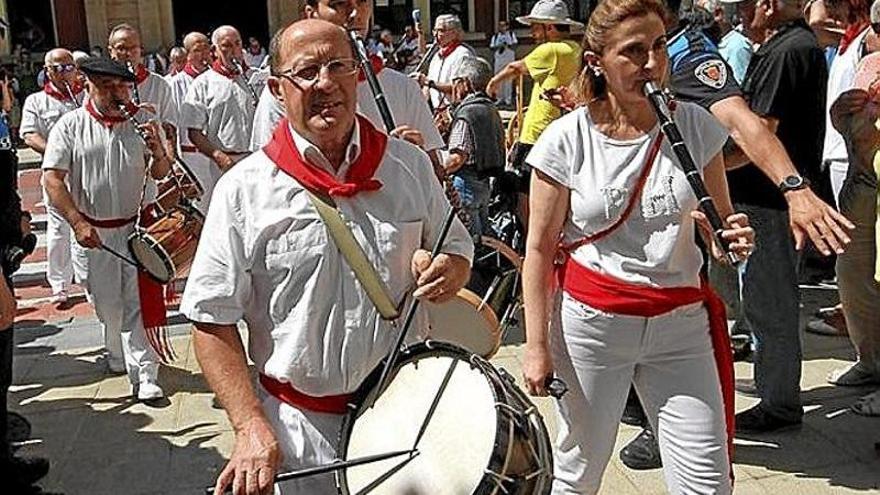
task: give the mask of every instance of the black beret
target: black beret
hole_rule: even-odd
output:
[[[134,74],[123,64],[117,61],[104,57],[88,57],[80,62],[79,66],[80,70],[88,76],[94,75],[99,76],[119,77],[127,81],[134,82],[136,79]]]

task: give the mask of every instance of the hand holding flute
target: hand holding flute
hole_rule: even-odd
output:
[[[686,178],[698,201],[699,211],[695,211],[692,215],[702,229],[710,233],[712,254],[717,259],[736,265],[748,257],[754,247],[754,232],[748,224],[748,217],[744,214],[734,214],[722,219],[693,159],[674,120],[667,96],[659,86],[652,81],[646,81],[643,90],[656,114],[661,131],[667,138],[685,174]]]

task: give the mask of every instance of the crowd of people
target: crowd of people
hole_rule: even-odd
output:
[[[878,170],[880,142],[880,0],[601,0],[587,20],[573,19],[564,0],[539,0],[516,24],[528,28],[533,47],[516,60],[517,36],[505,20],[488,41],[491,62],[465,43],[461,19],[448,13],[434,19],[432,45],[416,24],[395,41],[391,31],[372,29],[372,1],[306,0],[302,19],[278,31],[266,49],[230,25],[188,34],[166,56],[144,57],[138,28],[122,23],[109,31],[107,52],[75,53],[60,47],[45,53],[42,90],[26,97],[17,130],[0,120],[1,169],[0,416],[6,415],[15,304],[10,275],[35,239],[16,193],[15,134],[42,157],[49,283],[57,301],[65,301],[72,280],[81,283],[102,327],[107,371],[128,376],[134,398],[149,405],[165,398],[157,370],[171,358],[164,330],[167,281],[188,272],[180,310],[193,324],[192,341],[204,375],[236,432],[232,455],[216,481],[215,493],[271,493],[275,473],[337,461],[337,438],[352,405],[399,339],[412,344],[431,333],[427,313],[417,312],[412,333],[401,317],[420,300],[443,305],[472,283],[486,239],[501,239],[499,218],[510,219],[526,241],[509,249],[521,258],[525,333],[523,380],[530,395],[547,396],[555,377],[569,386],[557,399],[552,493],[597,493],[622,420],[643,430],[619,455],[631,469],[662,468],[671,493],[732,493],[733,434],[778,432],[802,424],[799,272],[806,251],[833,258],[841,305],[821,311],[807,327],[826,333],[849,335],[859,360],[827,378],[836,387],[880,385],[880,259],[877,255]],[[0,427],[0,473],[16,493],[40,493],[34,483],[49,470],[45,460],[14,456]],[[499,107],[513,104],[515,79],[530,78],[532,89],[512,143],[507,143]],[[336,477],[328,473],[278,484],[281,493],[337,494]],[[734,381],[731,334],[743,336],[754,365],[754,382]],[[880,390],[851,405],[856,414],[880,417]],[[733,415],[734,388],[747,388],[761,401]],[[9,113],[13,95],[2,83],[3,112]],[[499,488],[516,487],[516,477],[498,478]],[[243,344],[238,324],[246,321],[250,340]]]

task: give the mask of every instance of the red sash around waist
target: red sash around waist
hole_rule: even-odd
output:
[[[128,218],[108,219],[95,219],[81,213],[82,217],[91,225],[98,228],[112,229],[113,228],[120,228],[132,223],[137,219],[137,215]]]
[[[733,462],[733,440],[735,431],[734,386],[733,356],[727,326],[724,304],[704,279],[699,288],[689,287],[658,288],[630,283],[585,267],[568,257],[565,263],[557,267],[557,276],[561,287],[575,299],[592,307],[606,312],[632,316],[653,317],[666,313],[682,306],[703,301],[709,317],[709,330],[724,403],[728,451],[731,463]],[[731,467],[730,474],[732,480],[733,472]]]
[[[294,407],[314,412],[333,414],[345,414],[349,412],[348,405],[354,401],[354,394],[347,394],[317,397],[308,395],[301,392],[292,387],[289,383],[282,382],[261,373],[259,376],[259,381],[266,391],[277,399]]]

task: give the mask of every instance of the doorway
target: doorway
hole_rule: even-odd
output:
[[[173,9],[175,29],[179,42],[188,32],[197,31],[210,35],[213,30],[222,25],[229,24],[230,18],[234,21],[232,25],[238,29],[245,44],[249,37],[256,37],[263,46],[267,47],[271,35],[269,31],[267,1],[249,1],[244,9],[240,0],[178,0],[173,3]],[[234,18],[229,17],[234,11]]]

